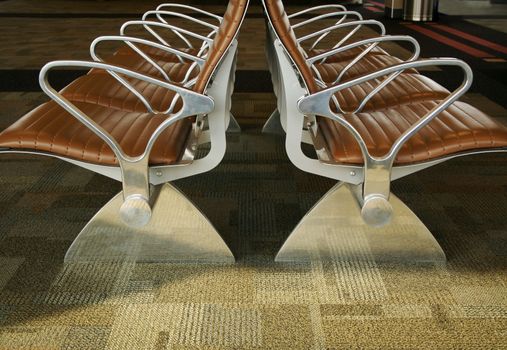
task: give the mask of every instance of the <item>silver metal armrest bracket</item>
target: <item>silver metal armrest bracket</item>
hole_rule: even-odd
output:
[[[121,169],[122,177],[124,202],[120,210],[120,215],[125,223],[134,227],[141,227],[147,224],[151,217],[149,178],[149,156],[154,145],[158,138],[165,129],[177,121],[187,117],[211,112],[214,108],[214,101],[209,97],[169,83],[122,68],[97,62],[75,61],[55,61],[47,64],[42,68],[39,77],[39,82],[43,91],[69,113],[82,123],[109,146],[113,151],[118,160]],[[175,92],[182,99],[183,105],[179,111],[167,117],[155,130],[150,137],[143,153],[135,158],[126,154],[117,141],[109,133],[72,103],[50,86],[48,79],[48,74],[51,69],[68,66],[102,69],[151,83]]]
[[[353,135],[361,150],[364,161],[364,174],[363,189],[358,188],[357,198],[362,209],[362,216],[366,223],[373,226],[383,226],[391,220],[392,212],[389,201],[391,174],[396,156],[403,145],[413,136],[449,106],[461,97],[471,86],[473,79],[472,69],[463,61],[452,58],[434,58],[412,62],[401,63],[326,89],[301,99],[298,103],[298,107],[301,113],[309,115],[317,115],[329,118],[337,122]],[[461,85],[418,121],[405,130],[393,144],[388,153],[381,157],[375,157],[370,154],[366,144],[360,133],[342,116],[332,111],[329,102],[333,95],[337,92],[379,77],[408,69],[437,65],[435,66],[455,66],[461,68],[464,73],[464,79]]]
[[[360,13],[353,11],[342,11],[340,12],[335,12],[323,14],[302,22],[292,25],[292,28],[295,29],[320,20],[340,15],[343,16],[333,25],[339,25],[343,23],[347,19],[347,15],[354,15],[359,21],[363,21],[363,17]],[[311,51],[317,47],[317,46],[325,37],[332,32],[325,32],[318,37],[313,43],[310,48]],[[333,47],[340,46],[342,42],[341,41]],[[352,34],[349,33],[346,38],[349,38]]]
[[[290,15],[288,15],[288,18],[291,19],[302,15],[311,12],[328,9],[339,9],[343,11],[347,11],[347,9],[345,6],[337,4],[327,4],[325,5],[321,5],[310,8],[305,9],[296,13],[294,13]]]
[[[146,20],[149,16],[155,14],[161,22],[157,22],[163,24],[164,24],[186,44],[188,48],[193,48],[192,44],[183,34],[199,39],[205,43],[210,44],[209,40],[213,41],[209,37],[201,35],[179,27],[169,24],[161,15],[170,15],[188,19],[203,26],[207,27],[211,29],[211,33],[215,33],[218,29],[218,27],[201,20],[195,19],[189,16],[170,11],[158,10],[153,10],[147,12],[143,15],[142,20]],[[152,29],[145,25],[146,30],[147,30],[160,41],[169,46],[170,46],[165,40]]]
[[[205,15],[212,18],[216,19],[219,22],[221,22],[223,18],[222,17],[207,11],[203,10],[199,8],[184,4],[176,3],[164,3],[159,5],[156,9],[156,10],[160,10],[167,7],[171,7],[188,9]]]

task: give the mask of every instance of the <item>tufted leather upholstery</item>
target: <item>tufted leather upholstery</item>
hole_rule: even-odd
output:
[[[263,0],[270,21],[278,37],[294,62],[310,93],[317,92],[319,89],[315,82],[315,76],[305,58],[306,54],[301,46],[298,44],[296,36],[292,28],[281,0]],[[360,61],[347,71],[342,81],[346,81],[384,67],[402,62],[398,58],[378,52],[364,56]],[[331,82],[338,76],[338,72],[342,70],[352,59],[350,55],[358,52],[351,50],[340,55],[343,59],[347,58],[346,62],[341,60],[334,62],[334,59],[328,63],[316,66],[324,81],[325,82]],[[416,73],[415,69],[407,72]],[[315,55],[310,52],[310,56]]]
[[[175,55],[166,51],[162,51],[154,47],[142,44],[134,44],[151,58],[167,62],[179,62],[179,58]],[[126,44],[116,51],[114,55],[118,55],[139,56],[139,54],[128,46]],[[179,50],[193,55],[197,55],[200,49],[190,48],[176,48]]]
[[[143,113],[148,111],[143,103],[131,92],[114,78],[108,74],[96,75],[86,75],[77,79],[61,91],[62,95],[71,101],[76,102],[85,102],[99,105],[104,107],[113,108],[125,111]],[[175,95],[173,91],[142,81],[134,79],[128,79],[132,86],[143,95],[155,110],[160,111],[164,111],[168,109]],[[181,108],[181,102],[177,105]]]
[[[246,13],[248,2],[248,0],[229,0],[229,3],[220,26],[214,38],[214,40],[210,48],[204,65],[196,83],[194,90],[198,92],[204,92],[212,76],[224,54],[231,44],[239,29],[241,23]]]
[[[412,70],[407,71],[371,99],[362,113],[343,115],[347,120],[357,129],[366,142],[369,152],[374,156],[384,156],[399,136],[412,125],[423,117],[449,92],[436,83]],[[424,161],[467,150],[507,147],[507,128],[468,104],[456,102],[410,139],[399,152],[395,164],[406,164]],[[309,93],[315,93],[320,89],[315,83],[315,76],[306,61],[289,22],[281,0],[263,0],[269,18],[276,33],[295,65],[304,81]],[[319,117],[318,123],[332,157],[339,163],[354,164],[363,164],[363,158],[357,142],[349,132],[338,123],[327,118]],[[399,62],[395,57],[381,54],[372,54],[365,57],[347,73],[342,82],[374,71],[380,68]],[[345,110],[352,110],[373,87],[369,82],[340,92],[336,96]],[[324,81],[332,83],[348,62],[344,61],[331,62],[316,66]]]
[[[284,8],[282,1],[278,0],[263,0],[264,5],[269,19],[277,36],[289,54],[304,81],[304,82],[310,93],[317,92],[319,89],[315,81],[314,75],[307,63],[305,57],[304,49],[297,43],[297,39]]]
[[[339,62],[346,61],[350,61],[362,52],[364,48],[357,47],[339,53],[332,56],[329,56],[326,60],[327,63]],[[308,56],[311,57],[316,56],[320,54],[325,53],[329,49],[314,49],[310,50],[307,50]],[[385,53],[381,48],[375,47],[365,56],[372,55],[385,55]]]
[[[127,111],[147,112],[146,108],[142,102],[132,93],[108,73],[102,70],[95,70],[86,75],[78,78],[61,91],[62,95],[71,101],[87,102],[98,104],[102,106],[115,108]],[[164,111],[168,109],[175,95],[173,91],[158,86],[134,79],[127,79],[135,89],[141,93],[148,101],[155,110]],[[173,63],[166,63],[163,67],[171,79],[177,82],[182,80],[191,64]],[[145,64],[144,69],[144,74],[163,80],[158,71],[149,64]],[[192,77],[197,75],[198,69],[196,69]],[[103,72],[106,74],[100,74],[95,72]]]
[[[137,72],[143,74],[151,76],[155,78],[163,80],[164,78],[162,74],[150,63],[138,55],[116,55],[105,61],[106,63],[126,68]],[[187,61],[185,63],[175,62],[167,62],[157,59],[155,61],[166,73],[173,81],[177,82],[182,80],[192,63]],[[88,74],[105,74],[109,75],[106,70],[98,69],[92,69]],[[196,76],[199,71],[198,66],[193,75]]]
[[[468,150],[507,147],[507,127],[499,124],[477,109],[465,103],[456,102],[434,119],[403,146],[396,159],[395,165],[407,164],[421,162]],[[347,114],[343,117],[356,128],[364,139],[371,155],[376,156],[382,156],[386,154],[396,139],[410,126],[421,118],[436,105],[439,101],[425,101],[427,102],[414,103],[366,113]],[[357,143],[351,134],[340,124],[327,118],[319,118],[320,129],[326,140],[331,154],[336,162],[351,164],[362,164],[363,160],[361,152]]]
[[[85,126],[53,101],[45,103],[29,113],[12,125],[0,135],[1,146],[10,148],[43,151],[82,161],[105,165],[116,165],[117,161],[112,150],[97,136]],[[151,134],[167,117],[166,115],[131,112],[108,108],[88,103],[75,102],[75,105],[114,137],[126,153],[131,156],[136,156],[142,153]],[[184,145],[191,130],[191,122],[188,118],[173,124],[165,130],[157,141],[150,156],[150,164],[172,164],[179,160],[184,149]]]
[[[109,74],[94,69],[85,76],[81,77],[64,89],[63,94],[88,116],[94,120],[114,137],[129,156],[136,156],[142,152],[151,134],[167,115],[146,113],[145,108],[128,90],[117,83]],[[97,164],[112,165],[117,164],[113,151],[100,139],[75,118],[69,114],[57,104],[52,101],[40,106],[27,114],[0,134],[0,147],[45,151],[62,156]],[[238,31],[242,19],[246,12],[248,0],[230,0],[224,19],[210,49],[205,63],[198,75],[194,90],[201,93],[205,92],[207,86],[214,72]],[[182,152],[191,130],[192,118],[187,118],[172,125],[159,137],[150,155],[150,164],[173,164],[181,158]],[[173,93],[145,83],[132,80],[132,82],[157,109],[165,109],[172,99]],[[125,54],[120,52],[110,58],[113,62],[133,70],[138,69],[142,73],[162,78],[155,68],[148,64],[138,55]],[[176,80],[181,80],[190,65],[176,62],[165,62],[159,57],[169,75]]]
[[[366,55],[346,71],[341,80],[342,82],[350,80],[389,66],[401,63],[403,61],[394,56],[386,55]],[[333,83],[340,73],[347,65],[351,61],[344,61],[340,62],[327,63],[315,65],[325,83]],[[416,69],[408,69],[402,74],[412,74],[417,73]]]
[[[449,95],[449,91],[437,83],[427,77],[417,74],[402,74],[395,79],[381,90],[381,93],[376,94],[367,102],[362,111],[366,112],[369,111],[382,109],[399,105],[422,101],[443,99]],[[341,110],[351,112],[357,108],[361,102],[379,83],[369,81],[362,84],[346,89],[340,91],[335,94],[340,104]]]

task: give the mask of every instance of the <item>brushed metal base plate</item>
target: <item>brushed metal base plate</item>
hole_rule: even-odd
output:
[[[67,252],[65,258],[65,262],[100,261],[171,262],[210,262],[231,263],[235,261],[234,256],[210,222],[183,194],[174,187],[167,183],[157,187],[153,196],[152,215],[150,222],[142,228],[130,228],[122,222],[119,215],[119,210],[123,200],[122,192],[118,194],[97,213],[79,234]]]
[[[272,113],[268,119],[265,123],[262,129],[262,133],[269,134],[281,135],[285,135],[285,132],[282,126],[280,119],[280,114],[278,110],[279,109],[275,109]]]
[[[228,133],[241,133],[241,129],[242,130],[236,118],[231,114],[230,113],[230,117],[229,124],[226,131]]]
[[[392,193],[389,202],[393,206],[394,217],[390,224],[381,228],[374,228],[365,224],[361,218],[359,206],[351,191],[347,186],[340,183],[334,187],[311,209],[294,230],[286,241],[276,257],[276,262],[293,262],[316,261],[353,261],[364,260],[380,262],[407,263],[426,263],[445,264],[446,260],[445,254],[438,243],[427,228],[407,206]]]

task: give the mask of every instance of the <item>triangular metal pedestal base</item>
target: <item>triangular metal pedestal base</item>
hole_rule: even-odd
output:
[[[241,133],[241,128],[238,122],[232,114],[230,114],[230,117],[229,124],[226,131],[228,133]]]
[[[310,211],[301,221],[286,241],[276,257],[276,262],[296,262],[320,260],[343,261],[351,261],[366,260],[380,262],[409,263],[428,263],[445,264],[446,259],[443,251],[431,233],[410,209],[394,195],[390,195],[390,202],[394,210],[394,217],[390,224],[381,228],[374,228],[365,224],[360,215],[360,209],[350,190],[346,185],[338,184],[327,193]]]
[[[116,196],[101,209],[84,228],[72,244],[65,256],[65,262],[92,261],[125,261],[148,262],[218,262],[230,263],[234,262],[234,257],[220,236],[205,216],[180,192],[169,184],[164,184],[158,188],[152,208],[152,217],[148,225],[142,228],[131,228],[124,224],[119,217],[119,209],[123,200],[121,193]]]
[[[273,111],[273,112],[265,123],[262,129],[262,133],[267,134],[281,135],[285,135],[285,132],[281,123],[279,110],[277,109]]]

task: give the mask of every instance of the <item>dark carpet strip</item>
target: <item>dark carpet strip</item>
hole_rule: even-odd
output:
[[[48,19],[71,18],[106,18],[104,19],[113,18],[141,18],[143,14],[141,13],[0,13],[0,18],[33,18]],[[192,17],[197,18],[210,18],[203,14],[196,13],[192,13]],[[172,18],[176,16],[164,16],[167,18]],[[217,13],[220,16],[224,14]],[[259,17],[262,17],[262,14],[259,14]],[[255,16],[258,14],[253,14],[251,15]]]
[[[39,78],[39,70],[31,69],[33,70],[0,70],[0,92],[7,92],[18,91],[23,92],[36,92],[41,90],[38,80]],[[269,93],[273,91],[270,75],[268,71],[258,70],[241,70],[236,72],[236,78],[235,91],[242,93]],[[80,76],[86,74],[86,70],[55,70],[50,73],[50,81],[54,88],[58,90],[64,87]]]
[[[142,17],[143,13],[41,13],[19,12],[11,12],[9,13],[0,13],[0,18],[39,18],[44,19],[67,18],[138,18]],[[261,12],[255,13],[248,12],[245,18],[254,19],[264,19],[265,15]],[[202,13],[191,13],[183,12],[181,13],[191,14],[195,18],[210,18]],[[349,4],[348,7],[353,10],[361,11],[362,7],[359,5]],[[312,14],[303,14],[298,18],[305,19],[313,18]],[[223,13],[214,13],[222,17]],[[172,18],[176,16],[164,16],[167,18]],[[297,0],[294,4],[291,1],[291,5],[297,5]],[[308,5],[308,3],[304,3],[304,5]]]

